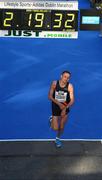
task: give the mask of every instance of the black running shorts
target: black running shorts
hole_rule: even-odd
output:
[[[52,102],[52,115],[55,116],[60,116],[61,115],[61,111],[62,111],[57,104],[56,104]],[[69,108],[66,109],[66,114],[68,114],[69,110]]]

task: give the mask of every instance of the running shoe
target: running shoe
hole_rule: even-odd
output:
[[[62,146],[62,142],[61,142],[60,138],[56,137],[55,144],[57,148],[61,147]]]

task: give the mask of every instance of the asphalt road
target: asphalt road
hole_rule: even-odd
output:
[[[101,142],[95,142],[89,141],[85,142],[81,141],[64,141],[63,143],[63,147],[58,149],[56,149],[56,148],[53,141],[48,141],[44,142],[38,141],[39,142],[34,141],[26,142],[8,142],[4,141],[6,142],[0,142],[0,180],[56,180],[101,180],[102,178],[102,146]]]

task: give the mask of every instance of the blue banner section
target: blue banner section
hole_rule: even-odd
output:
[[[60,78],[60,73],[64,70],[68,70],[72,72],[71,82],[74,86],[75,98],[75,102],[71,109],[69,114],[69,118],[65,128],[65,131],[62,137],[68,139],[102,139],[102,116],[101,112],[102,102],[102,92],[101,94],[102,86],[102,38],[99,37],[99,32],[89,32],[84,31],[79,33],[79,38],[75,40],[69,39],[36,39],[4,38],[0,38],[0,139],[40,139],[55,138],[55,133],[48,127],[48,119],[51,114],[51,105],[48,99],[48,93],[51,82]]]

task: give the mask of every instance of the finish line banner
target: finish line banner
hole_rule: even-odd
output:
[[[78,10],[78,1],[37,1],[25,2],[19,1],[15,2],[11,2],[7,1],[9,2],[0,2],[0,8],[3,9],[7,8],[8,9],[47,9],[51,10],[49,9],[60,10]]]

